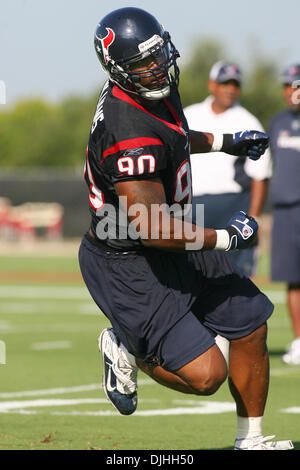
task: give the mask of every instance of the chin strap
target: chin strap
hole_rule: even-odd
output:
[[[140,94],[141,97],[148,100],[154,101],[163,99],[169,96],[170,92],[170,87],[168,84],[167,86],[160,90],[155,90],[151,91],[151,90],[142,91]]]

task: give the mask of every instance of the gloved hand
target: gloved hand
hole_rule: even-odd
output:
[[[256,131],[250,130],[252,131],[244,131],[232,134],[224,134],[224,138],[223,142],[222,151],[229,154],[237,156],[244,157],[248,156],[251,160],[258,160],[262,156],[269,145],[269,136],[262,132]]]
[[[255,244],[258,228],[258,224],[254,218],[248,215],[243,211],[237,211],[232,217],[229,221],[227,226],[225,230],[229,233],[229,245],[225,251],[240,249],[244,249],[249,247]]]

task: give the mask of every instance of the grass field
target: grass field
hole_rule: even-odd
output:
[[[98,334],[108,323],[104,316],[99,313],[81,280],[76,255],[52,255],[48,252],[47,256],[0,255],[0,339],[6,343],[6,365],[0,365],[0,450],[23,450],[37,449],[58,450],[86,450],[90,449],[119,450],[232,449],[236,426],[234,403],[225,383],[213,397],[200,397],[180,394],[158,385],[144,374],[139,373],[139,403],[137,412],[129,417],[120,416],[107,401],[101,385],[101,363],[96,340]],[[296,449],[300,450],[300,367],[285,366],[280,359],[286,344],[293,338],[285,302],[284,286],[268,283],[268,259],[266,255],[261,258],[258,282],[261,288],[268,293],[276,305],[276,310],[269,323],[269,347],[271,363],[271,383],[263,430],[265,435],[276,434],[277,439],[292,439]]]

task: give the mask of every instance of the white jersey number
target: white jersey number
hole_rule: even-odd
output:
[[[90,189],[89,200],[90,204],[96,211],[100,209],[104,206],[104,196],[101,190],[96,186],[90,166],[89,162],[87,157],[85,164],[84,171],[85,176],[87,172],[89,182],[90,184]]]
[[[179,168],[177,172],[176,179],[176,187],[174,195],[174,201],[177,203],[181,203],[186,198],[186,204],[191,204],[192,200],[192,181],[190,164],[188,160],[185,160]]]
[[[140,155],[136,161],[131,157],[129,156],[120,157],[117,162],[119,173],[125,173],[129,176],[133,176],[135,173],[135,167],[137,167],[137,174],[140,175],[144,174],[146,171],[149,173],[154,173],[156,163],[154,155]],[[145,162],[149,162],[146,166],[147,170],[145,168]]]

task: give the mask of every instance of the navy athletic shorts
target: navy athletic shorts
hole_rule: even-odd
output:
[[[101,310],[109,319],[118,337],[131,353],[147,362],[154,362],[171,371],[176,370],[197,357],[215,344],[215,336],[219,334],[229,339],[234,339],[246,336],[263,324],[272,313],[273,305],[265,295],[237,268],[233,268],[222,251],[212,251],[176,253],[165,252],[155,249],[145,249],[140,252],[114,253],[95,245],[87,234],[80,245],[79,258],[82,275],[92,297]]]
[[[296,205],[289,206],[275,207],[273,214],[273,219],[271,261],[271,276],[273,281],[282,281],[291,284],[300,284],[300,204],[294,204]]]

